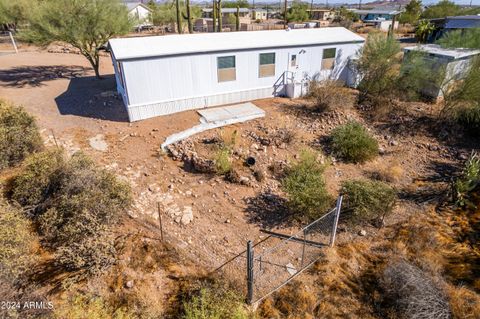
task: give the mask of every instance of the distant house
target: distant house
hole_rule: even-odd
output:
[[[460,49],[446,49],[439,46],[439,45],[428,44],[426,45],[421,45],[404,48],[405,55],[403,68],[404,67],[408,69],[408,57],[411,52],[421,52],[425,53],[423,58],[429,61],[431,68],[437,71],[440,70],[445,70],[441,75],[445,75],[443,79],[438,79],[444,82],[439,86],[433,83],[422,89],[422,93],[429,97],[436,98],[442,97],[443,93],[440,87],[448,88],[449,85],[453,85],[456,81],[462,79],[465,75],[471,64],[473,57],[480,56],[480,50]]]
[[[360,20],[368,26],[372,26],[383,31],[387,31],[391,28],[393,21],[394,17],[402,12],[397,10],[391,9],[392,10],[380,9],[365,10],[349,9],[353,12],[359,15]],[[395,20],[394,29],[397,29],[399,24],[397,20],[396,22]]]
[[[331,20],[334,18],[335,14],[335,12],[329,9],[307,9],[308,14],[309,12],[310,18],[310,19],[314,20],[325,21]]]
[[[116,76],[117,89],[125,104],[130,122],[183,111],[277,96],[297,97],[306,92],[309,82],[313,79],[321,80],[328,79],[340,80],[349,84],[353,72],[348,66],[349,62],[363,45],[366,39],[342,27],[330,28],[289,30],[207,33],[110,39],[109,46]]]
[[[430,21],[435,27],[435,31],[429,36],[428,42],[434,42],[443,36],[447,32],[454,30],[461,30],[475,28],[480,28],[480,14],[478,15],[454,16],[448,16],[444,18],[431,19]]]
[[[252,11],[251,9],[251,14],[252,20],[258,20],[262,21],[267,19],[267,10],[261,9],[253,9]]]
[[[151,16],[152,10],[147,6],[142,3],[138,2],[126,2],[125,4],[128,10],[128,12],[129,16],[134,18],[136,22],[135,26],[137,29],[145,26],[149,26],[152,25],[151,20]]]
[[[245,23],[250,22],[250,10],[247,8],[239,8],[239,15],[240,21],[241,23]],[[234,15],[238,12],[236,8],[222,8],[221,11],[222,15],[222,19],[224,19],[230,16],[230,15]],[[213,9],[211,8],[205,8],[203,9],[202,10],[202,17],[205,18],[213,18]]]

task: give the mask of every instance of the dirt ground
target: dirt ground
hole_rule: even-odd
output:
[[[276,203],[264,203],[262,194],[282,194],[277,180],[268,170],[268,166],[278,161],[291,162],[303,147],[311,147],[329,153],[324,141],[334,127],[351,119],[364,122],[378,140],[382,151],[380,157],[361,165],[347,164],[325,157],[325,161],[332,161],[326,172],[328,190],[336,197],[341,180],[365,177],[387,170],[396,171],[392,184],[399,190],[400,198],[394,213],[385,223],[390,224],[403,220],[436,197],[438,191],[430,186],[433,181],[441,190],[449,185],[445,177],[455,172],[457,163],[479,145],[458,144],[457,132],[435,122],[433,115],[436,111],[434,107],[424,104],[392,114],[393,122],[386,123],[362,118],[356,110],[348,108],[325,115],[308,114],[303,107],[305,101],[276,98],[254,101],[254,104],[266,111],[266,118],[228,127],[223,132],[232,133],[235,129],[239,138],[239,151],[243,156],[250,155],[257,159],[257,167],[268,173],[264,182],[256,182],[249,171],[250,185],[231,184],[221,177],[189,172],[180,161],[176,161],[160,150],[160,144],[171,134],[198,124],[199,117],[195,110],[129,124],[121,99],[116,96],[112,65],[109,58],[102,58],[101,72],[105,79],[95,79],[86,59],[76,54],[50,53],[30,47],[20,53],[0,56],[0,97],[23,106],[36,117],[48,146],[58,144],[71,153],[80,149],[96,159],[98,163],[131,183],[135,196],[135,206],[131,212],[131,216],[156,227],[158,223],[157,202],[160,206],[166,239],[182,254],[207,270],[211,270],[245,248],[247,240],[258,241],[266,236],[259,231],[263,228],[276,228],[287,234],[298,230],[300,225],[282,224],[282,214],[275,212]],[[295,140],[287,146],[263,145],[258,141],[258,137],[268,137],[284,127],[295,132]],[[208,152],[201,140],[219,136],[221,129],[203,133],[191,139],[200,152]],[[358,230],[340,233],[342,241],[354,240]],[[263,211],[254,208],[256,204],[272,205],[274,209]],[[366,236],[374,238],[377,229],[366,227]]]

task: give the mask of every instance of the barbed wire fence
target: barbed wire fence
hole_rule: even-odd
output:
[[[263,300],[284,286],[311,266],[322,257],[322,248],[335,245],[336,234],[343,198],[339,196],[335,207],[319,218],[301,229],[291,236],[267,230],[262,230],[267,236],[255,244],[248,240],[247,248],[214,270],[214,273],[221,276],[239,288],[239,292],[245,295],[248,304],[254,304]]]

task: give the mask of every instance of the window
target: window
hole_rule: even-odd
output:
[[[297,59],[296,55],[292,55],[291,58],[290,66],[292,67],[296,67],[297,65]]]
[[[236,73],[235,56],[226,56],[224,57],[217,57],[217,70],[218,82],[221,82],[232,81],[236,80]]]
[[[323,50],[322,63],[322,70],[331,70],[334,68],[336,53],[336,48],[329,48]]]
[[[259,54],[259,77],[270,77],[275,75],[275,53],[263,53]]]

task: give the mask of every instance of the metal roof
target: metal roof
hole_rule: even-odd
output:
[[[270,48],[289,47],[322,44],[329,44],[355,42],[365,42],[364,38],[342,27],[334,27],[330,28],[306,29],[284,30],[229,32],[158,36],[144,37],[122,38],[110,39],[109,46],[117,60],[133,59],[176,55],[231,51],[238,50],[261,49]]]
[[[480,50],[462,49],[461,48],[455,49],[450,49],[442,48],[441,46],[432,44],[428,44],[426,45],[421,45],[409,47],[404,48],[405,51],[422,51],[428,53],[432,55],[445,57],[456,60],[457,59],[467,58],[471,56],[478,55],[480,54]]]
[[[235,8],[222,8],[221,11],[223,13],[236,13],[237,11],[237,9]],[[243,12],[248,12],[251,11],[247,8],[239,8],[239,12],[245,13]],[[202,9],[203,12],[207,12],[208,13],[213,11],[213,9],[211,8],[206,8]]]
[[[363,10],[351,9],[353,12],[361,15],[374,14],[383,14],[396,15],[400,13],[401,13],[401,11],[395,10],[378,10],[374,9],[370,10]]]
[[[139,2],[138,3],[126,2],[125,5],[127,7],[128,11],[132,11],[134,9],[139,6],[141,6],[148,10],[149,11],[151,11],[151,9],[147,6]]]
[[[480,27],[480,16],[478,15],[470,15],[468,16],[452,16],[446,17],[446,21],[445,28],[448,29],[454,29],[475,28]]]

